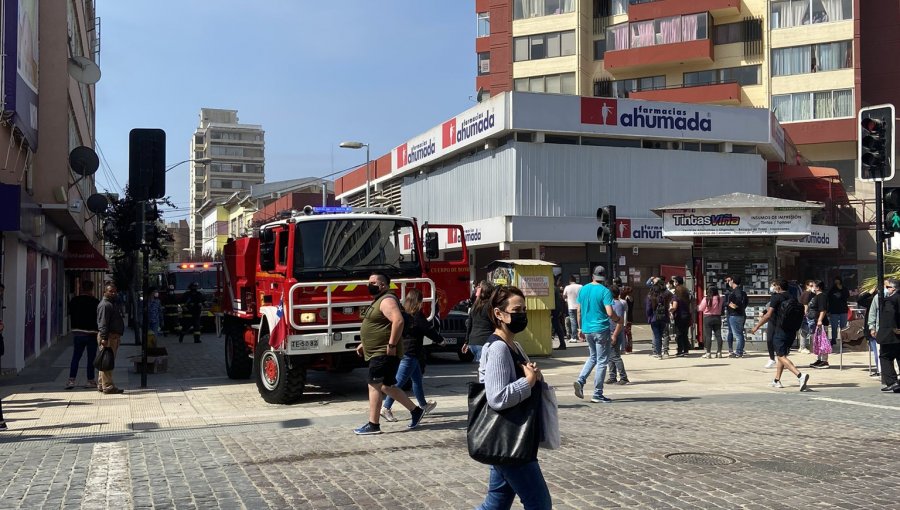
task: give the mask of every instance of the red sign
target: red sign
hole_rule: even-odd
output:
[[[602,98],[583,97],[581,100],[581,121],[583,124],[606,125],[614,126],[618,124],[617,104],[617,99]]]
[[[396,149],[397,159],[396,164],[398,169],[401,168],[407,164],[408,145],[405,143],[400,146]]]
[[[456,143],[457,131],[457,126],[456,117],[442,124],[442,148],[446,148]]]
[[[628,239],[632,237],[631,232],[631,219],[617,219],[615,227],[617,232],[615,232],[617,239]]]

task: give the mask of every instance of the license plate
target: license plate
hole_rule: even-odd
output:
[[[453,338],[446,338],[445,337],[444,342],[446,345],[456,345],[457,343],[457,339]]]
[[[343,311],[342,309],[344,315],[352,315],[354,310],[354,308],[352,307],[343,307]]]
[[[290,348],[293,352],[293,350],[308,350],[317,349],[319,346],[319,339],[304,339],[302,340],[290,340]]]

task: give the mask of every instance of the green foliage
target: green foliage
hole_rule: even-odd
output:
[[[134,200],[126,186],[124,197],[110,203],[110,208],[104,216],[103,239],[116,249],[113,257],[116,262],[127,257],[131,253],[140,250],[139,236],[140,222],[140,203]],[[146,219],[148,223],[146,242],[150,252],[150,260],[167,260],[168,254],[165,244],[173,241],[173,236],[165,229],[165,224],[161,221],[160,206],[174,208],[168,197],[156,201],[156,207],[148,208]]]
[[[894,250],[884,253],[884,268],[885,278],[887,279],[891,278],[900,279],[900,250]],[[865,278],[860,285],[860,290],[867,290],[874,289],[877,283],[876,276],[870,276]]]

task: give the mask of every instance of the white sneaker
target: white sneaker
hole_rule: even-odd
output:
[[[380,414],[386,421],[390,422],[394,422],[398,421],[396,417],[393,414],[391,409],[386,408],[382,407],[380,413]]]
[[[437,404],[436,402],[432,400],[433,401],[427,401],[425,407],[423,408],[424,410],[424,414],[428,414],[435,408]]]
[[[776,388],[782,388],[784,387],[780,381],[775,381],[773,380],[770,384],[771,387]]]
[[[774,360],[769,360],[767,364],[763,367],[766,369],[770,369],[775,367],[776,363],[776,361]]]
[[[708,358],[712,358],[712,355],[710,353],[706,353],[702,355],[701,358],[708,359]]]
[[[811,354],[811,351],[807,350],[809,349],[804,348],[799,351],[799,353],[804,354]]]
[[[805,391],[807,387],[810,375],[806,373],[804,373],[798,378],[798,382],[800,386],[800,391]]]

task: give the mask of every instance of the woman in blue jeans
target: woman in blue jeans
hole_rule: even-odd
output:
[[[652,356],[660,358],[664,355],[668,355],[668,334],[667,330],[670,324],[669,309],[672,296],[663,283],[661,279],[657,278],[654,282],[647,297],[645,311],[653,333]]]
[[[425,355],[423,341],[426,336],[433,341],[439,344],[443,343],[443,337],[437,333],[422,311],[422,293],[417,289],[409,289],[404,300],[404,309],[408,315],[405,319],[413,322],[404,326],[403,346],[404,350],[404,355],[400,362],[396,378],[396,386],[401,389],[411,378],[413,392],[419,406],[427,414],[437,406],[435,401],[426,401],[423,387],[422,366],[420,361]],[[393,422],[397,421],[392,412],[393,398],[387,395],[380,414],[386,421]]]
[[[515,335],[527,327],[526,305],[523,293],[516,287],[500,286],[494,291],[490,302],[492,319],[496,329],[484,345],[482,362],[479,366],[479,380],[484,384],[488,404],[492,409],[500,411],[514,407],[530,397],[534,386],[542,380],[542,376],[536,364],[528,361],[515,341]],[[510,510],[517,494],[525,510],[546,510],[552,508],[551,498],[537,458],[537,446],[534,444],[534,459],[520,464],[491,465],[487,495],[477,510]]]

